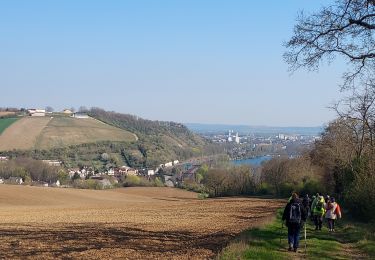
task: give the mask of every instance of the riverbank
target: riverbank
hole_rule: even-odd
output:
[[[263,156],[259,156],[251,158],[241,159],[237,160],[233,160],[231,161],[234,165],[238,166],[242,165],[246,165],[259,166],[265,161],[271,160],[274,157],[271,155],[265,155]]]
[[[319,232],[315,231],[309,220],[306,227],[307,232],[306,251],[305,250],[305,241],[301,232],[300,248],[298,253],[290,252],[287,250],[288,246],[287,237],[287,228],[281,226],[281,210],[279,210],[276,218],[262,228],[255,228],[244,232],[234,241],[227,246],[219,255],[219,259],[316,259],[375,259],[375,237],[374,233],[375,229],[374,225],[353,222],[347,220],[338,222],[337,228],[335,233],[331,233],[325,228]]]

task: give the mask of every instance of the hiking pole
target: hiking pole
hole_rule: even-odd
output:
[[[283,229],[283,224],[284,224],[282,220],[282,223],[279,236],[280,236],[280,248],[281,246],[282,241]]]
[[[307,226],[306,222],[304,226],[304,231],[305,245],[305,254],[307,257],[307,231],[306,224]]]

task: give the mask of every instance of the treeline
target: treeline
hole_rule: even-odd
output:
[[[217,165],[210,169],[207,165],[203,165],[195,174],[193,179],[184,179],[183,182],[179,183],[177,187],[201,193],[211,197],[231,196],[248,195],[255,195],[257,192],[257,176],[252,168],[245,166],[238,167],[222,166]]]
[[[26,109],[20,109],[12,107],[0,107],[0,112],[18,112],[22,110],[22,111]]]
[[[321,167],[313,164],[308,153],[304,155],[298,158],[290,159],[286,157],[277,157],[263,163],[261,170],[260,181],[258,190],[259,194],[267,194],[279,197],[288,197],[294,191],[302,195],[305,194],[314,194],[318,192],[325,192],[325,189],[321,185],[323,178],[323,172]]]
[[[304,194],[312,194],[321,191],[322,171],[320,167],[312,165],[308,157],[303,157],[294,159],[290,159],[286,158],[275,158],[264,163],[261,167],[255,168],[248,166],[229,166],[229,163],[220,165],[215,165],[211,168],[204,164],[195,174],[194,180],[185,180],[181,185],[182,188],[204,193],[208,193],[210,197],[227,196],[250,195],[271,195],[277,197],[288,197],[294,191]]]
[[[140,150],[142,149],[142,143],[114,142],[105,141],[103,142],[91,143],[69,146],[58,148],[54,148],[46,150],[14,150],[1,153],[12,158],[25,157],[32,158],[36,160],[61,160],[65,168],[72,168],[77,167],[81,168],[85,166],[90,167],[98,171],[108,170],[109,168],[118,167],[125,165],[135,168],[143,168],[147,166],[147,162]],[[108,157],[102,156],[102,155],[107,153]]]
[[[107,141],[94,143],[83,144],[58,148],[54,148],[47,150],[14,150],[0,153],[11,158],[25,157],[32,158],[36,160],[61,160],[66,168],[89,166],[98,171],[108,170],[110,168],[126,165],[133,168],[154,168],[163,163],[177,159],[182,160],[197,156],[204,154],[216,154],[222,151],[214,146],[209,144],[201,149],[197,148],[183,148],[172,146],[167,146],[156,137],[150,137],[153,142],[140,140],[136,142],[111,142]],[[102,154],[107,153],[109,156],[107,160],[103,159]]]
[[[111,125],[127,130],[142,136],[151,136],[166,135],[175,138],[181,139],[182,142],[191,145],[200,145],[204,144],[204,140],[200,137],[191,132],[187,127],[180,123],[160,121],[155,121],[143,119],[137,116],[132,115],[106,111],[102,109],[98,108],[92,108],[87,112],[90,116]]]
[[[182,160],[198,156],[219,154],[224,152],[224,148],[216,144],[211,143],[199,136],[191,132],[187,127],[182,124],[173,122],[155,121],[143,119],[133,115],[111,112],[98,108],[92,108],[87,112],[90,116],[103,122],[134,133],[138,136],[139,140],[137,141],[138,147],[137,151],[133,150],[125,156],[132,161],[140,162],[145,167],[149,167],[154,168],[162,163],[177,159]]]
[[[19,110],[21,109],[9,107],[0,107],[0,119],[12,118],[16,117],[21,114],[24,113],[25,109]]]
[[[18,177],[22,178],[23,182],[29,183],[33,181],[42,182],[52,183],[56,182],[60,178],[66,178],[67,175],[63,172],[61,168],[57,167],[53,167],[41,161],[36,160],[29,158],[20,158],[22,157],[0,163],[0,178],[4,179],[8,179],[12,177]]]

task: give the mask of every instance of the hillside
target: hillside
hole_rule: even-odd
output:
[[[7,128],[12,124],[17,121],[17,118],[0,118],[0,135],[1,135],[3,131],[4,132],[6,128]],[[1,116],[1,111],[0,114]]]
[[[148,120],[132,115],[106,111],[98,108],[94,108],[89,111],[90,116],[108,124],[112,125],[116,127],[130,131],[137,134],[141,137],[145,138],[153,136],[157,136],[163,138],[165,142],[168,142],[176,146],[183,147],[187,147],[191,145],[202,145],[206,142],[199,136],[190,131],[185,125],[176,122],[156,121]]]
[[[143,119],[136,116],[106,111],[96,108],[94,108],[89,111],[90,116],[110,125],[135,133],[139,138],[139,142],[138,149],[129,151],[126,160],[135,161],[146,166],[155,166],[160,163],[169,161],[175,159],[184,159],[205,154],[210,150],[210,153],[215,153],[216,149],[212,149],[212,145],[207,143],[202,137],[190,131],[187,127],[182,124],[173,122],[155,121]]]
[[[215,154],[221,152],[220,148],[208,143],[198,135],[193,133],[183,125],[178,123],[146,120],[135,116],[106,111],[95,108],[88,111],[90,118],[86,119],[78,119],[55,114],[51,117],[24,117],[9,125],[0,136],[0,152],[5,155],[31,157],[35,159],[57,159],[63,161],[66,167],[91,166],[99,170],[104,170],[112,167],[125,165],[138,168],[150,167],[155,168],[160,164],[175,160],[182,160],[197,156]],[[108,154],[108,159],[103,159],[101,155]]]
[[[87,143],[93,143],[101,141],[124,141],[128,142],[132,141],[136,141],[137,137],[133,134],[127,131],[103,123],[91,118],[85,119],[79,119],[68,117],[25,117],[10,125],[0,136],[0,151],[3,151],[17,149],[27,150],[32,149],[48,149]]]

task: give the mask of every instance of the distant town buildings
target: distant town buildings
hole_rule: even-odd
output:
[[[297,156],[300,151],[313,145],[315,141],[321,138],[318,134],[279,133],[257,133],[251,133],[243,134],[237,133],[230,129],[229,131],[224,133],[220,131],[216,132],[208,132],[202,136],[216,144],[227,144],[229,145],[224,147],[226,152],[231,159],[241,159],[270,154],[274,155],[281,154],[289,156]]]
[[[90,117],[85,113],[77,112],[79,113],[75,113],[71,116],[78,119],[85,119]]]
[[[230,142],[234,141],[233,140],[232,136],[233,132],[232,130],[229,130],[228,135],[227,141]]]
[[[46,114],[46,110],[44,109],[28,109],[28,112],[29,116],[36,117],[44,117]]]
[[[234,142],[238,144],[240,143],[240,138],[238,133],[237,131],[236,135],[234,135],[234,131],[233,130],[229,130],[228,132],[228,136],[227,141],[230,142]]]
[[[64,109],[64,110],[58,113],[57,114],[74,117],[74,118],[81,119],[89,118],[88,114],[83,112],[79,112],[75,113],[71,110],[69,109]],[[27,109],[27,112],[29,116],[36,117],[42,117],[46,116],[47,113],[52,114],[54,113],[50,112],[46,112],[46,110],[44,109],[40,109],[30,108],[32,109]]]
[[[305,137],[302,136],[294,135],[281,134],[281,133],[277,135],[278,139],[283,140],[290,140],[294,141],[301,140]]]
[[[240,139],[238,133],[236,133],[235,140],[235,141],[238,145],[240,143]]]
[[[64,109],[62,112],[63,114],[72,115],[73,113],[74,112],[69,109]]]

